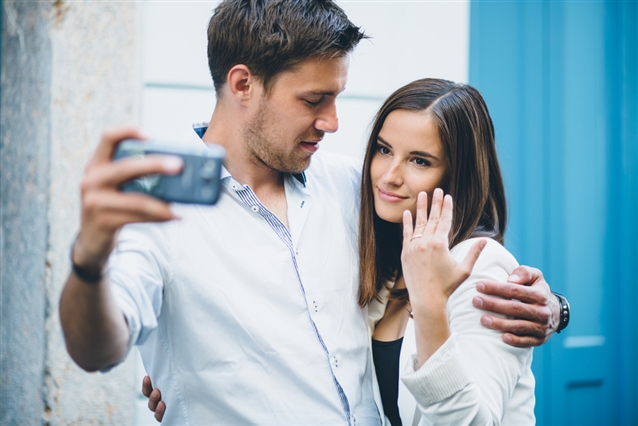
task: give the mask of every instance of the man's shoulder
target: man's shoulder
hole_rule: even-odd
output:
[[[343,183],[347,181],[355,183],[357,187],[360,181],[362,164],[361,160],[356,158],[342,155],[330,152],[317,152],[313,157],[310,165],[306,172],[308,180],[313,179],[318,179],[331,181],[335,181]]]

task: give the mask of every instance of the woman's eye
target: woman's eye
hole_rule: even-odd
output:
[[[378,147],[378,152],[381,154],[385,155],[390,154],[390,150],[387,147],[381,146]]]
[[[417,158],[419,157],[413,159],[414,163],[418,166],[426,167],[431,165],[431,163],[429,161],[422,158]]]

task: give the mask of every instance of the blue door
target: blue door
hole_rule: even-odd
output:
[[[471,5],[470,82],[483,93],[494,119],[501,163],[505,177],[510,213],[506,244],[520,262],[541,268],[553,289],[566,295],[571,302],[572,316],[569,328],[535,351],[534,371],[537,379],[537,420],[539,425],[638,425],[638,184],[638,3],[631,1],[584,1],[502,2],[474,0]]]

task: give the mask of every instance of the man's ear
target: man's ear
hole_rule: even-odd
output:
[[[228,88],[234,98],[243,103],[259,95],[262,89],[260,80],[254,76],[248,67],[242,64],[237,64],[228,71],[227,82]]]

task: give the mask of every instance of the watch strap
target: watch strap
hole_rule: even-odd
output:
[[[72,244],[70,253],[71,267],[72,271],[79,279],[88,284],[94,285],[99,284],[103,277],[103,274],[101,269],[83,267],[76,264],[73,259],[73,254],[76,241]]]
[[[567,327],[569,323],[570,319],[570,306],[568,301],[563,295],[553,292],[557,299],[559,303],[560,310],[559,323],[556,332],[559,333]]]

